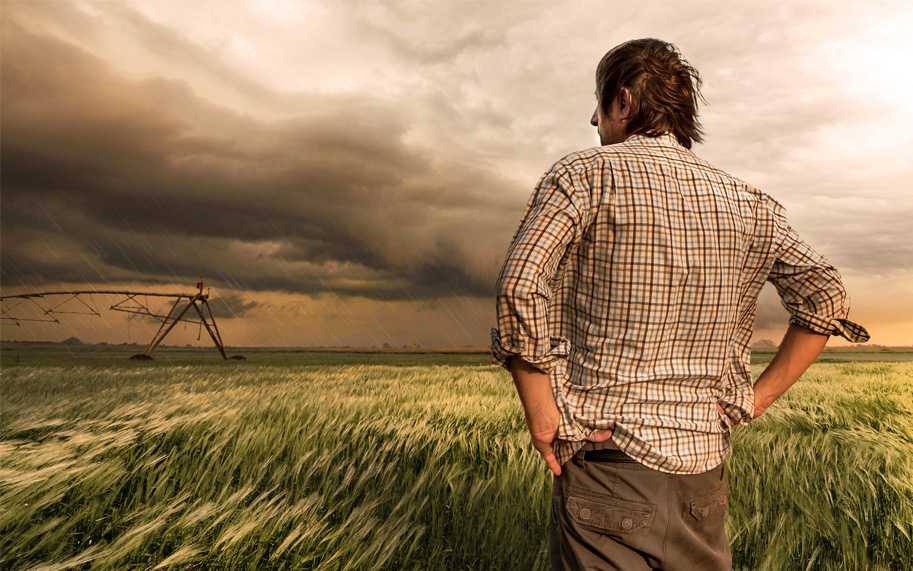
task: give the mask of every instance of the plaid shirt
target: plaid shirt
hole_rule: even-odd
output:
[[[822,334],[839,334],[855,342],[869,339],[863,328],[846,320],[849,302],[837,271],[800,239],[787,223],[783,207],[767,195],[703,161],[668,134],[657,137],[634,135],[624,143],[590,149],[567,156],[544,175],[526,208],[498,280],[498,329],[492,329],[493,361],[506,367],[507,358],[517,355],[549,374],[561,416],[555,452],[559,463],[564,464],[596,429],[615,429],[613,439],[622,450],[645,465],[671,474],[701,473],[721,464],[730,446],[730,428],[715,406],[719,403],[731,418],[747,425],[754,408],[749,345],[758,297],[765,281],[772,281],[794,323]]]

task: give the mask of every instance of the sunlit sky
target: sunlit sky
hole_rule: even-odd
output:
[[[188,0],[76,2],[3,0],[0,90],[2,295],[69,289],[191,292],[202,274],[226,344],[240,346],[485,346],[494,320],[494,282],[524,205],[540,176],[563,155],[599,144],[589,119],[594,108],[594,68],[605,51],[628,38],[658,37],[674,43],[703,76],[705,143],[695,147],[696,154],[772,195],[786,206],[792,227],[840,270],[852,300],[851,319],[867,326],[875,345],[913,345],[913,104],[909,54],[913,53],[913,4],[905,0],[869,2],[717,2],[526,1],[488,2],[204,1]],[[146,343],[157,323],[102,310],[102,318],[71,317],[58,325],[2,322],[2,338]],[[779,340],[788,318],[771,288],[759,304],[754,340]],[[195,327],[179,327],[166,343],[208,344]]]

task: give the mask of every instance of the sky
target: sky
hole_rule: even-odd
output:
[[[839,268],[852,300],[850,318],[868,328],[874,345],[913,345],[913,159],[913,82],[908,55],[913,52],[913,6],[907,0],[859,2],[504,1],[376,2],[243,0],[75,1],[1,1],[0,8],[0,285],[3,295],[65,290],[191,291],[202,275],[225,343],[236,346],[486,346],[494,322],[494,284],[524,206],[540,176],[564,155],[599,144],[592,125],[595,66],[606,51],[629,38],[656,37],[675,43],[703,77],[705,143],[695,146],[696,154],[777,198],[800,235]],[[64,316],[59,324],[2,322],[2,339],[146,343],[158,324],[150,319],[101,310],[102,317]],[[754,340],[780,339],[788,316],[768,285],[759,303]],[[196,326],[178,326],[165,343],[209,344]],[[105,310],[112,300],[96,295],[89,302]]]

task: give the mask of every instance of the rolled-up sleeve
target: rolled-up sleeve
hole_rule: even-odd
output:
[[[526,208],[519,228],[512,241],[497,283],[497,328],[492,330],[492,361],[507,368],[508,358],[518,356],[543,371],[552,370],[557,360],[567,355],[567,342],[550,336],[548,307],[552,292],[551,283],[570,244],[579,240],[586,222],[588,208],[581,182],[564,168],[556,166],[541,179]]]
[[[849,311],[849,299],[838,271],[822,256],[809,247],[787,223],[784,217],[779,216],[780,238],[771,272],[768,279],[775,287],[784,306],[790,314],[790,323],[806,328],[816,333],[827,335],[839,335],[852,342],[867,342],[870,336],[863,327],[847,319]]]

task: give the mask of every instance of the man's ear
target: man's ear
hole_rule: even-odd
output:
[[[621,87],[618,94],[618,99],[620,115],[619,119],[625,120],[630,119],[633,115],[633,98],[629,89],[625,87]]]

